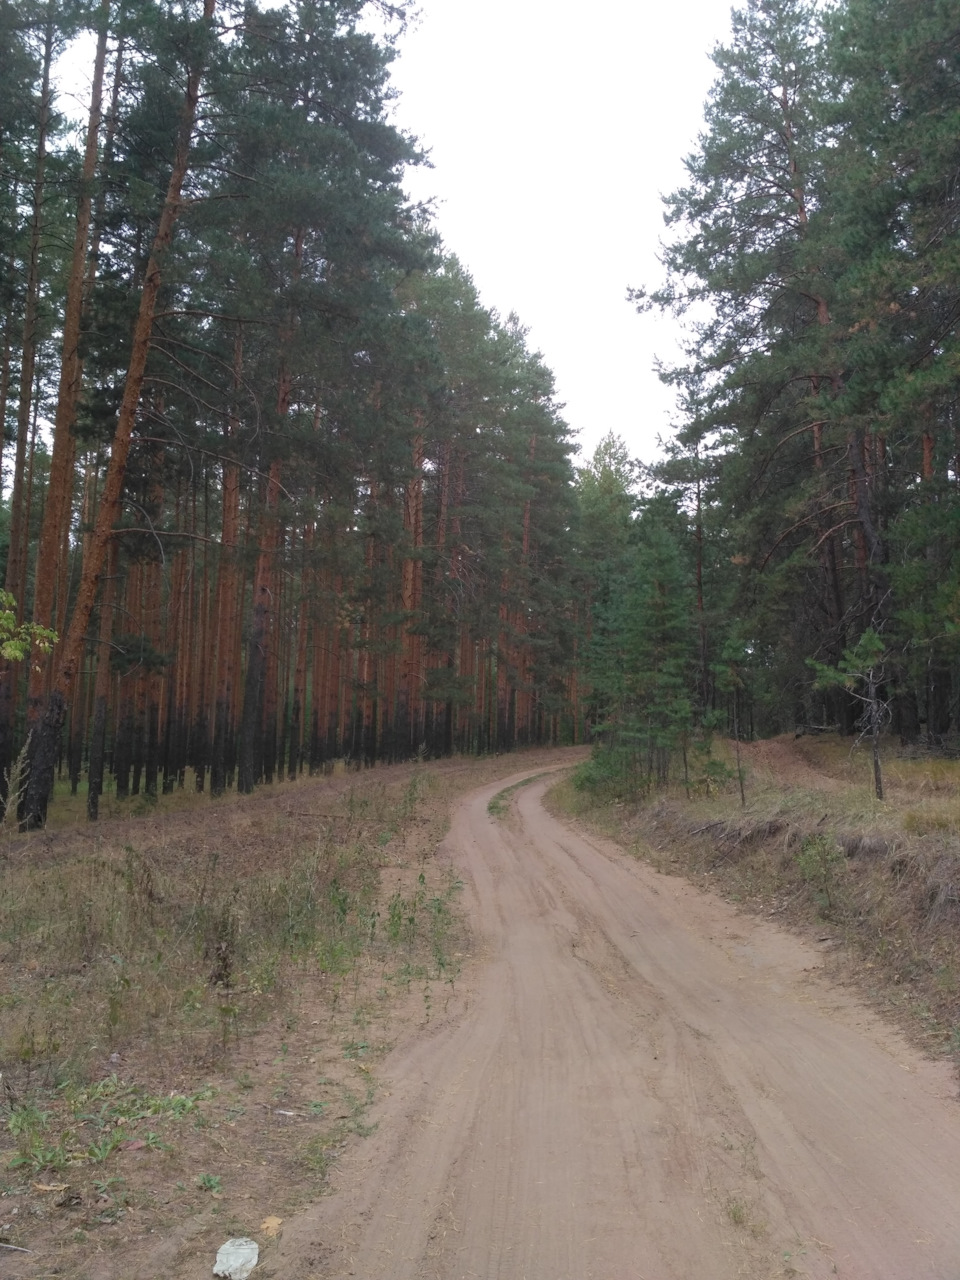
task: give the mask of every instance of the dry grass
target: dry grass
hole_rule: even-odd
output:
[[[742,809],[735,781],[689,797],[678,787],[642,806],[595,802],[570,781],[555,790],[553,804],[599,828],[665,872],[691,875],[751,909],[792,924],[826,929],[842,944],[836,961],[844,976],[859,982],[869,996],[896,1014],[926,1050],[960,1054],[960,760],[905,758],[889,743],[884,756],[885,801],[875,800],[869,751],[851,751],[848,740],[824,737],[796,741],[786,738],[744,746],[747,804]]]
[[[348,972],[365,948],[391,945],[377,913],[380,869],[401,858],[428,779],[416,770],[390,783],[368,774],[333,788],[288,788],[265,807],[258,797],[218,801],[199,822],[191,805],[166,822],[156,816],[24,842],[9,858],[0,881],[0,1010],[0,1068],[13,1086],[39,1078],[45,1085],[86,1078],[99,1062],[135,1043],[155,1056],[208,1063],[247,1026],[256,1025],[288,985],[292,971],[306,964],[333,978]]]

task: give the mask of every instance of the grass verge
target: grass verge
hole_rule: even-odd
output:
[[[496,793],[488,803],[487,810],[492,817],[499,819],[505,817],[509,810],[510,802],[518,790],[539,780],[543,777],[544,773],[538,773],[514,784]]]
[[[643,803],[599,798],[574,775],[549,792],[548,804],[610,837],[666,874],[685,874],[759,914],[835,939],[838,976],[855,980],[867,996],[897,1018],[916,1042],[929,1053],[954,1055],[960,1067],[960,761],[917,755],[906,757],[887,744],[884,762],[887,799],[879,803],[873,795],[868,754],[851,753],[848,740],[826,737],[795,742],[788,738],[742,746],[747,775],[744,807],[735,780],[686,793],[674,787]]]
[[[135,1043],[154,1057],[215,1063],[245,1030],[258,1025],[305,967],[337,984],[349,975],[366,952],[386,958],[399,947],[412,948],[423,934],[435,938],[444,916],[423,878],[406,900],[398,889],[383,921],[379,901],[382,868],[403,857],[405,840],[418,826],[418,812],[428,783],[422,770],[394,784],[367,777],[326,798],[308,830],[299,811],[266,813],[255,802],[220,806],[214,822],[173,826],[157,823],[58,838],[49,857],[36,842],[7,863],[0,878],[0,1012],[0,1065],[8,1088],[17,1091],[84,1079]]]

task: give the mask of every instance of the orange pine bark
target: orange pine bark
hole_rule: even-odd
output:
[[[96,166],[102,110],[102,95],[106,55],[110,0],[101,0],[91,94],[71,262],[67,283],[61,360],[47,495],[37,554],[33,621],[44,627],[53,627],[66,613],[65,584],[75,452],[74,425],[82,381],[82,359],[80,353],[80,336],[86,279],[86,266],[92,207],[92,187]],[[32,668],[28,692],[28,716],[34,714],[47,690],[46,671],[37,664]]]
[[[424,543],[423,498],[424,440],[422,433],[418,431],[412,445],[412,474],[406,488],[404,508],[404,526],[413,554],[404,557],[402,569],[401,608],[405,617],[402,641],[402,667],[400,681],[401,718],[405,721],[409,746],[422,741],[424,728],[422,692],[424,681],[424,653],[423,636],[411,628],[418,623],[423,601],[423,571],[422,550]]]
[[[187,173],[203,68],[198,63],[189,69],[177,132],[174,160],[142,287],[125,384],[97,517],[83,560],[79,588],[67,632],[57,654],[54,683],[45,712],[32,740],[31,764],[24,806],[24,821],[27,826],[43,825],[53,784],[57,745],[66,707],[78,673],[89,622],[95,604],[109,540],[121,509],[122,491],[134,426],[142,390],[164,260],[181,206],[181,191]],[[216,0],[204,0],[204,22],[212,26]]]

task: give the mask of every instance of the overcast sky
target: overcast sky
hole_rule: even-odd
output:
[[[514,309],[556,376],[558,395],[588,457],[598,440],[611,429],[626,440],[633,455],[649,461],[656,453],[656,438],[668,430],[674,401],[652,370],[655,357],[671,358],[671,328],[663,318],[639,317],[625,299],[628,286],[660,282],[657,248],[663,229],[661,197],[683,181],[682,162],[701,128],[703,103],[715,72],[708,52],[729,34],[729,0],[669,0],[656,6],[639,0],[609,0],[597,9],[550,0],[421,0],[421,22],[405,35],[392,77],[400,93],[395,120],[429,147],[434,168],[410,174],[408,186],[415,198],[437,197],[436,222],[447,247],[473,274],[484,304],[505,315]]]
[[[558,0],[420,0],[420,20],[405,33],[391,76],[399,93],[394,119],[429,149],[433,167],[408,172],[408,191],[416,200],[435,198],[436,223],[448,251],[456,254],[472,274],[484,303],[504,316],[515,310],[556,378],[558,396],[587,456],[610,429],[626,440],[634,457],[653,459],[658,436],[669,433],[674,398],[652,370],[656,356],[669,361],[676,350],[673,327],[667,317],[639,317],[626,299],[627,287],[660,282],[657,246],[663,231],[661,196],[683,182],[682,162],[701,129],[703,103],[715,73],[707,54],[729,31],[729,0],[608,0],[593,10]],[[92,43],[78,42],[62,65],[67,110],[86,116]]]

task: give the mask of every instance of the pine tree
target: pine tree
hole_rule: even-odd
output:
[[[179,118],[172,167],[143,282],[123,396],[111,445],[110,460],[91,538],[85,547],[79,587],[66,634],[56,657],[56,674],[48,703],[31,742],[30,775],[24,799],[24,822],[29,826],[42,825],[52,788],[57,743],[66,711],[66,703],[73,690],[111,534],[119,514],[126,465],[142,388],[161,279],[164,256],[170,245],[187,172],[201,80],[215,0],[204,0],[203,13],[186,71],[186,84]]]
[[[39,438],[26,491],[24,547],[40,535],[36,613],[65,623],[49,672],[35,672],[30,709],[36,723],[25,819],[43,821],[64,726],[73,785],[89,749],[92,818],[110,765],[119,795],[182,786],[192,769],[197,789],[243,788],[343,753],[372,762],[427,750],[501,748],[570,734],[576,621],[569,566],[572,513],[571,442],[553,398],[552,379],[514,316],[503,321],[484,309],[459,265],[441,261],[422,212],[408,208],[399,178],[420,153],[388,120],[390,41],[370,35],[360,0],[308,1],[275,11],[248,6],[228,31],[204,13],[151,6],[101,16],[100,74],[112,59],[112,103],[104,121],[92,101],[84,160],[51,151],[80,194],[79,215],[66,223],[74,248],[66,298],[43,278],[62,352],[42,346],[33,401],[56,416],[52,479]]]
[[[849,419],[868,424],[873,465],[858,483],[873,490],[878,529],[886,553],[884,610],[872,622],[888,617],[884,640],[891,646],[894,724],[904,738],[914,737],[923,723],[934,740],[957,723],[956,693],[959,652],[951,619],[958,547],[955,517],[960,476],[956,414],[959,301],[956,270],[960,209],[956,191],[956,123],[960,109],[960,22],[952,4],[889,0],[873,6],[850,0],[831,19],[832,51],[849,87],[840,108],[843,143],[835,196],[849,260],[842,284],[846,305],[847,367],[840,407]]]
[[[706,131],[688,165],[691,182],[668,200],[668,222],[677,229],[664,254],[670,281],[653,301],[692,312],[690,362],[668,375],[684,391],[690,419],[678,438],[684,451],[709,467],[698,471],[722,511],[718,523],[733,535],[730,555],[742,568],[737,612],[753,619],[752,649],[777,653],[777,673],[764,692],[787,691],[787,705],[769,706],[771,727],[800,712],[810,683],[803,661],[810,649],[834,660],[873,614],[884,593],[883,549],[870,477],[872,443],[843,407],[845,330],[837,321],[838,283],[846,264],[831,197],[836,139],[834,107],[840,90],[815,7],[796,0],[753,0],[734,15],[732,44],[713,55],[720,73],[706,108]],[[783,637],[796,637],[800,652],[784,653]],[[842,719],[848,707],[840,695],[835,709]]]

